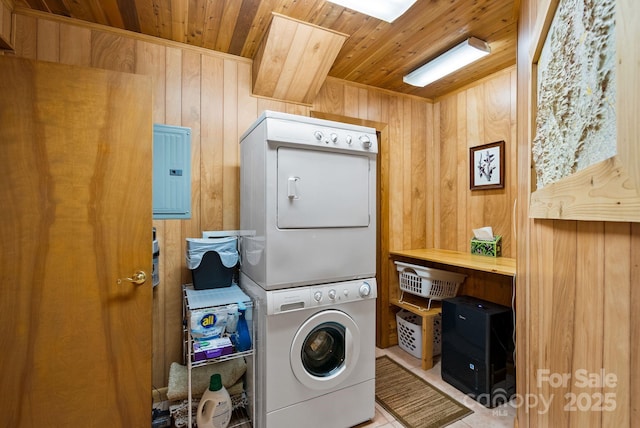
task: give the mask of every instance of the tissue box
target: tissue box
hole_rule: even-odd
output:
[[[496,234],[492,240],[479,240],[475,238],[471,238],[471,253],[481,255],[495,257],[501,256],[501,236]]]

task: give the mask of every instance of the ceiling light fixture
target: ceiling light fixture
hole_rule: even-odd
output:
[[[328,0],[331,2],[356,11],[390,23],[403,14],[417,1],[415,0]]]
[[[403,77],[404,82],[414,86],[423,87],[487,55],[491,52],[490,46],[485,42],[472,36],[463,42],[408,74]]]

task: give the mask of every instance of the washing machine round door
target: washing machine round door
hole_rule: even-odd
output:
[[[290,351],[290,361],[293,372],[297,379],[308,388],[319,390],[332,388],[339,384],[347,378],[356,366],[360,351],[360,333],[358,327],[351,317],[345,313],[337,310],[327,310],[315,314],[304,322],[295,334]]]

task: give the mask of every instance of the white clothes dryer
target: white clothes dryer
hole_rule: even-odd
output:
[[[260,117],[241,137],[240,200],[240,230],[251,232],[241,240],[242,271],[257,284],[268,290],[331,282],[346,281],[374,277],[376,273],[376,163],[378,147],[376,129],[272,111],[265,111]]]
[[[375,301],[377,293],[375,278],[266,291],[241,272],[240,285],[255,301],[253,316],[256,338],[254,336],[256,376],[247,376],[255,379],[255,384],[247,387],[255,406],[255,428],[348,428],[373,418],[375,402]]]

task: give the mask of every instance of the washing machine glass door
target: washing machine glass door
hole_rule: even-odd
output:
[[[294,336],[290,353],[290,363],[295,376],[304,385],[315,390],[330,389],[344,381],[356,366],[360,351],[360,333],[356,324],[350,316],[343,312],[331,309],[317,313],[305,321]]]

